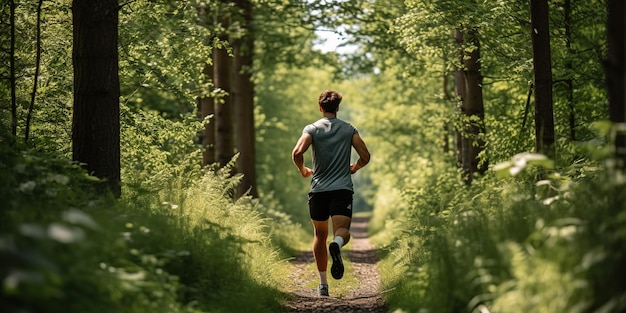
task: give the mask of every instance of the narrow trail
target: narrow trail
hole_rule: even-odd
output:
[[[355,217],[352,222],[351,229],[352,238],[349,249],[343,249],[342,253],[346,254],[352,265],[354,271],[353,274],[360,285],[352,289],[344,296],[339,298],[333,295],[332,277],[330,288],[330,297],[319,297],[314,288],[307,288],[307,283],[318,278],[317,273],[307,269],[307,266],[315,261],[312,252],[304,252],[296,257],[291,263],[294,269],[289,278],[295,282],[299,289],[292,292],[294,298],[287,305],[288,312],[303,312],[310,313],[333,312],[345,312],[384,313],[388,312],[383,302],[380,290],[380,276],[376,266],[376,255],[367,235],[368,217]]]

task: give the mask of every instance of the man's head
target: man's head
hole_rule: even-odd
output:
[[[324,112],[337,113],[338,107],[342,100],[342,95],[336,91],[330,90],[326,90],[322,92],[319,98],[319,106],[322,108]]]

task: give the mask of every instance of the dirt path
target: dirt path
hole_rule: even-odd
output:
[[[300,289],[293,292],[294,299],[286,305],[289,312],[306,312],[310,313],[333,312],[353,312],[384,313],[388,312],[383,302],[380,290],[380,277],[376,267],[376,257],[375,252],[367,236],[367,224],[369,219],[365,217],[355,217],[352,222],[351,231],[352,237],[349,249],[344,249],[343,253],[347,255],[353,267],[355,277],[360,285],[348,292],[344,297],[338,298],[333,296],[332,278],[328,277],[331,281],[330,297],[321,297],[317,296],[316,290],[306,286],[307,282],[318,279],[317,273],[306,267],[315,261],[311,252],[305,252],[295,258],[292,262],[294,269],[293,273],[290,277]]]

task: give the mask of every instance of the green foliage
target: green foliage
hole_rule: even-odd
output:
[[[625,260],[626,228],[624,198],[623,183],[612,183],[608,173],[595,161],[584,161],[553,173],[546,179],[535,183],[536,174],[529,168],[522,168],[514,178],[499,179],[491,175],[463,192],[455,192],[459,184],[451,173],[445,177],[430,177],[431,183],[406,194],[411,207],[407,222],[403,225],[406,229],[392,249],[391,259],[404,267],[404,276],[396,276],[393,286],[398,287],[389,297],[389,302],[409,311],[450,312],[488,310],[492,312],[582,312],[599,309],[608,312],[619,312],[625,308],[620,300],[626,288],[622,280],[615,276]],[[507,164],[502,164],[503,170],[515,168]],[[513,159],[519,166],[521,156]]]
[[[256,109],[255,116],[257,148],[257,180],[260,196],[265,201],[276,200],[280,205],[282,210],[293,216],[295,221],[308,223],[309,219],[307,201],[310,179],[303,179],[291,161],[291,153],[305,126],[315,121],[321,117],[317,100],[321,92],[332,87],[324,82],[329,80],[330,70],[308,68],[303,70],[288,68],[280,68],[270,73],[259,75],[256,91],[259,105]],[[310,154],[307,154],[306,161],[310,167]]]
[[[120,61],[120,87],[126,103],[133,108],[144,108],[158,111],[170,118],[178,119],[181,115],[188,115],[195,107],[195,98],[210,91],[210,85],[202,75],[205,65],[211,63],[211,51],[213,42],[209,40],[212,35],[210,31],[201,25],[195,1],[165,1],[157,2],[144,0],[131,2],[120,11],[119,31]]]
[[[532,114],[533,103],[526,103],[529,86],[532,82],[532,59],[528,4],[524,2],[498,1],[484,2],[468,1],[440,1],[434,2],[417,0],[406,2],[407,10],[395,15],[390,31],[396,41],[413,59],[410,63],[431,75],[448,75],[459,67],[459,49],[472,50],[476,48],[466,43],[460,46],[454,40],[454,30],[466,31],[473,28],[477,29],[481,46],[481,73],[483,77],[483,94],[485,101],[485,121],[487,132],[487,149],[486,154],[491,161],[500,162],[512,155],[532,149],[534,136]],[[587,126],[596,120],[605,118],[606,108],[602,59],[605,54],[605,6],[599,3],[573,3],[570,10],[571,20],[566,24],[564,4],[560,2],[551,4],[551,43],[553,50],[554,109],[557,140],[589,140],[594,136]],[[574,156],[566,154],[559,154],[555,161],[559,164],[568,165]],[[452,92],[448,86],[442,90],[450,100]],[[390,52],[383,52],[374,57],[385,57]],[[567,24],[571,28],[569,34],[564,31]],[[425,74],[417,72],[419,78]]]
[[[545,156],[540,154],[526,153],[522,153],[514,156],[511,161],[507,161],[496,165],[493,167],[496,177],[500,178],[504,178],[514,176],[521,172],[525,170],[527,166],[535,166],[546,169],[554,169],[554,162]]]
[[[48,207],[48,203],[52,201],[57,202],[59,206],[69,208],[78,205],[87,205],[92,186],[97,179],[88,175],[76,164],[66,159],[60,154],[52,155],[42,154],[40,150],[20,143],[4,130],[0,130],[0,169],[2,173],[0,181],[0,195],[4,202],[1,214],[8,219],[2,218],[0,222],[3,230],[16,230],[16,225],[9,223],[10,220],[20,222],[38,218],[45,219],[58,213]]]
[[[39,74],[29,137],[32,140],[45,142],[39,147],[69,153],[70,147],[68,143],[71,136],[71,111],[72,63],[71,52],[72,42],[70,1],[63,1],[44,1],[42,6],[41,37],[42,46],[40,70]],[[16,34],[15,43],[16,70],[17,135],[20,140],[25,139],[26,115],[30,104],[34,81],[35,58],[36,2],[16,1]],[[2,101],[0,105],[0,121],[3,128],[10,129],[10,114],[10,83],[8,79],[9,61],[8,48],[9,40],[3,40],[0,57],[7,66],[3,67],[0,82],[0,93]],[[7,7],[6,12],[2,9],[2,19],[8,22],[8,1],[1,6]],[[4,38],[9,38],[8,25],[2,23]],[[49,144],[56,141],[56,145]]]
[[[171,122],[155,114],[125,112],[123,117],[127,132],[123,133],[124,176],[127,181],[136,183],[124,185],[124,197],[118,201],[91,193],[95,179],[64,157],[9,144],[10,134],[2,137],[0,168],[1,197],[6,200],[0,215],[0,259],[5,266],[0,272],[0,279],[3,283],[0,301],[7,312],[27,310],[53,312],[153,312],[167,308],[167,312],[221,312],[244,311],[267,312],[277,311],[283,297],[278,287],[287,265],[279,260],[263,216],[251,199],[244,197],[234,202],[231,195],[238,182],[238,177],[231,177],[229,167],[217,172],[200,170],[197,148],[191,140],[198,126],[195,122]]]
[[[183,186],[187,186],[200,178],[200,168],[202,156],[202,150],[200,146],[195,144],[198,131],[203,126],[193,118],[188,117],[181,121],[173,121],[160,117],[157,112],[139,111],[133,111],[124,107],[121,115],[122,119],[121,141],[123,146],[121,159],[122,163],[122,181],[125,187],[123,191],[127,197],[141,199],[140,195],[146,195],[163,188],[168,188],[175,177],[186,177]]]
[[[279,262],[259,212],[254,209],[254,205],[247,197],[234,202],[229,195],[237,184],[237,179],[229,178],[228,169],[217,173],[207,172],[204,177],[185,187],[186,176],[176,180],[177,186],[160,193],[161,202],[143,211],[139,209],[127,213],[128,220],[137,222],[126,223],[126,239],[131,241],[131,249],[137,256],[137,260],[149,260],[168,273],[176,273],[178,282],[184,286],[177,289],[179,301],[204,312],[210,312],[218,308],[222,311],[266,311],[279,306],[280,293],[274,287],[279,281],[278,275],[267,275],[267,272],[284,273],[284,263]]]
[[[317,6],[310,2],[281,1],[265,0],[253,0],[254,10],[254,17],[253,32],[255,39],[255,64],[257,72],[268,73],[278,70],[283,66],[302,68],[312,66],[323,67],[336,62],[335,56],[331,54],[323,54],[311,48],[315,37],[315,30],[319,23],[319,11],[314,12],[312,6]],[[324,5],[333,6],[329,2]],[[333,12],[329,10],[325,12]]]
[[[551,2],[555,116],[559,155],[555,160],[537,160],[527,153],[534,145],[532,101],[525,121],[526,100],[533,73],[527,1],[360,1],[324,2],[255,1],[255,59],[257,156],[256,160],[260,200],[230,198],[239,178],[228,175],[229,170],[200,169],[201,150],[194,142],[201,125],[191,117],[197,95],[212,94],[212,84],[201,74],[210,60],[216,30],[198,12],[195,1],[130,1],[120,11],[120,71],[122,98],[122,165],[123,199],[116,201],[91,194],[94,179],[69,160],[71,123],[71,1],[44,1],[42,63],[29,144],[21,145],[34,77],[35,2],[17,1],[17,67],[18,139],[10,136],[9,80],[1,80],[0,191],[0,254],[3,309],[55,312],[118,312],[191,311],[196,312],[277,311],[281,297],[277,290],[286,268],[279,258],[303,249],[300,238],[308,238],[306,196],[309,180],[298,176],[289,155],[303,127],[318,118],[317,97],[323,89],[337,89],[345,95],[339,115],[358,127],[373,155],[368,167],[354,176],[360,208],[374,207],[371,229],[384,253],[385,289],[396,287],[386,297],[391,307],[414,312],[490,311],[495,312],[619,312],[625,310],[623,272],[626,235],[623,183],[605,168],[611,151],[606,138],[595,135],[592,123],[605,118],[607,104],[602,62],[605,52],[605,7],[601,1],[573,2],[571,36],[565,34],[565,10],[560,2]],[[452,36],[455,29],[477,28],[480,39],[487,149],[485,155],[492,164],[503,162],[468,188],[461,187],[455,164],[452,126],[459,123],[449,74],[457,68],[459,49],[472,50],[472,46],[457,47]],[[349,42],[361,44],[353,56],[325,55],[311,50],[315,27],[347,33]],[[340,77],[326,66],[342,61],[344,83],[332,79]],[[8,21],[8,4],[1,4],[0,15]],[[8,65],[6,41],[2,41],[2,59]],[[236,22],[230,31],[240,36]],[[534,162],[544,168],[525,166]]]
[[[526,2],[440,1],[436,3],[409,0],[405,12],[397,12],[385,42],[391,42],[387,51],[372,48],[376,71],[366,79],[360,78],[365,88],[359,90],[365,99],[355,112],[355,123],[361,123],[372,152],[372,161],[367,171],[373,184],[372,202],[374,213],[370,231],[383,252],[384,289],[393,289],[386,298],[390,307],[411,312],[531,312],[574,312],[600,309],[615,313],[624,310],[619,301],[626,290],[620,280],[610,277],[624,260],[623,220],[617,222],[606,216],[623,216],[624,207],[616,191],[624,187],[606,174],[601,161],[611,154],[604,138],[596,136],[590,123],[605,118],[605,93],[603,84],[593,84],[603,80],[602,65],[596,54],[580,59],[572,55],[556,54],[554,59],[558,65],[571,60],[585,63],[586,70],[577,65],[573,69],[574,92],[575,142],[570,136],[569,118],[571,110],[560,74],[563,67],[556,67],[555,106],[559,154],[556,160],[538,159],[522,152],[532,151],[534,142],[532,101],[525,116],[529,84],[532,80],[532,60]],[[454,44],[452,34],[455,28],[477,27],[480,34],[487,149],[485,155],[492,164],[503,162],[468,188],[463,188],[450,154],[443,151],[446,142],[454,150],[448,125],[462,122],[455,115],[455,102],[450,84],[444,78],[457,67],[459,47]],[[578,17],[588,16],[587,23],[577,18],[571,39],[576,55],[602,51],[602,38],[586,39],[588,29],[593,34],[602,33],[604,26],[591,16],[604,16],[602,5],[575,4],[573,10]],[[562,34],[561,13],[555,4],[553,33]],[[563,45],[564,36],[553,36],[553,46]],[[602,266],[589,269],[597,258],[604,262]],[[385,11],[394,16],[392,6]],[[620,237],[609,244],[606,239]],[[608,286],[598,285],[602,279]],[[596,100],[587,97],[595,94]]]

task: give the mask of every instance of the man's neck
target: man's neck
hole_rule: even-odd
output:
[[[323,115],[323,117],[328,118],[336,118],[336,113],[324,112]]]

